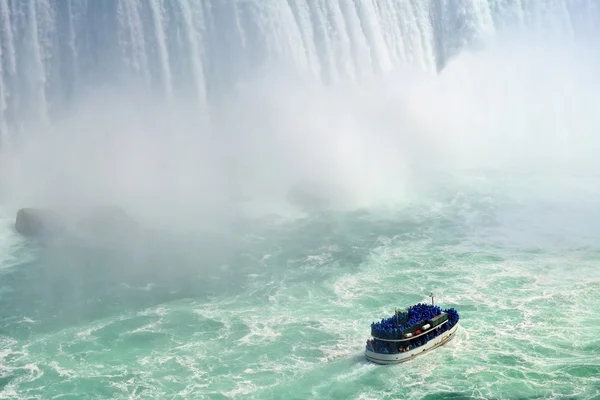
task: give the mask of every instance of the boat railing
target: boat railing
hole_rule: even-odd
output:
[[[379,336],[372,335],[372,337],[380,341],[391,342],[407,342],[413,340],[429,333],[441,327],[449,322],[450,321],[446,320],[441,323],[435,326],[433,326],[424,331],[417,335],[411,336],[406,338],[396,339],[386,339],[378,337]]]

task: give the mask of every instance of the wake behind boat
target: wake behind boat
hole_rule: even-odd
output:
[[[458,327],[459,314],[452,308],[442,310],[439,306],[420,303],[401,310],[396,310],[395,315],[387,319],[383,319],[378,323],[373,322],[371,326],[371,339],[367,340],[365,355],[368,360],[378,364],[394,364],[408,361],[416,356],[443,345],[453,338]]]

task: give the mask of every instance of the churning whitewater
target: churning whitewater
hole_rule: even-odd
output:
[[[404,0],[0,0],[0,399],[292,399],[597,398],[600,394],[600,273],[599,119],[596,105],[600,100],[600,7],[595,0]],[[403,364],[382,366],[368,362],[364,354],[372,323],[394,314],[394,309],[428,301],[431,292],[440,308],[457,310],[461,319],[453,341]],[[23,236],[15,230],[15,214],[23,207],[50,208],[71,224],[68,230],[40,238]],[[94,210],[109,203],[125,210],[134,222],[134,231],[107,220],[98,232],[79,223]]]

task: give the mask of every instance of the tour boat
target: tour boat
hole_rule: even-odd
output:
[[[396,310],[394,316],[371,324],[371,339],[367,340],[365,355],[369,361],[379,364],[394,364],[408,361],[417,356],[441,346],[447,343],[454,337],[458,327],[459,316],[456,310],[452,308],[442,310],[440,307],[433,305],[433,296],[431,305],[422,303],[410,306],[406,309]]]

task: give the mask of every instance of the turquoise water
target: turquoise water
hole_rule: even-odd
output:
[[[12,232],[12,215],[4,215],[1,234],[2,262],[0,285],[0,398],[79,399],[85,398],[150,399],[283,399],[600,398],[600,271],[600,197],[597,177],[533,177],[472,173],[395,207],[315,214],[292,220],[272,217],[232,224],[218,235],[157,232],[117,248],[94,247],[77,240],[59,240],[44,244],[25,241]],[[362,350],[372,322],[393,313],[394,308],[426,300],[432,290],[440,307],[455,307],[462,317],[456,339],[446,345],[406,364],[380,367],[366,362]]]

